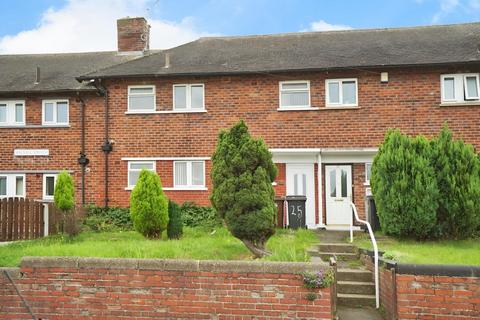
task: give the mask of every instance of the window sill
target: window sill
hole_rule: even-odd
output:
[[[0,125],[0,129],[20,129],[39,128],[69,128],[72,126],[68,125]]]
[[[319,110],[319,108],[317,107],[280,107],[276,109],[278,110],[276,111],[306,111]]]
[[[355,109],[359,109],[361,108],[357,105],[326,105],[324,109],[323,107],[322,110],[340,110]]]
[[[453,107],[460,106],[458,107],[465,106],[480,106],[480,101],[473,101],[469,102],[446,102],[440,103],[439,107]]]
[[[370,187],[370,183],[369,182],[365,182],[363,185],[366,187]]]
[[[183,111],[177,110],[170,110],[152,111],[142,112],[126,111],[125,114],[130,115],[135,115],[154,114],[174,114],[183,113],[181,114],[190,113],[207,113],[207,110],[203,109],[204,110],[181,110]]]

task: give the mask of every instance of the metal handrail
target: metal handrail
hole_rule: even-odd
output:
[[[377,310],[380,306],[379,295],[379,264],[378,260],[379,260],[378,248],[376,240],[370,224],[368,221],[362,220],[359,218],[357,210],[355,204],[352,202],[349,203],[354,213],[354,216],[352,216],[350,226],[350,242],[353,242],[353,230],[354,218],[359,222],[364,224],[367,226],[371,240],[373,245],[375,270],[374,269],[375,283],[375,290],[376,306]]]

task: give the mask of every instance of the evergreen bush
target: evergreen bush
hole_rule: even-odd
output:
[[[169,220],[167,228],[167,234],[169,239],[179,239],[183,234],[183,225],[180,208],[178,204],[172,201],[169,201],[168,206],[168,210]]]
[[[460,140],[453,140],[452,133],[446,124],[445,124],[438,137],[432,140],[432,164],[437,176],[437,182],[440,194],[438,212],[437,210],[438,232],[440,237],[465,238],[473,236],[480,226],[480,161],[474,150],[472,145],[469,145]]]
[[[216,227],[221,226],[222,222],[214,208],[206,206],[200,206],[190,202],[184,202],[180,207],[181,214],[182,220],[184,225],[190,227],[200,227],[208,229],[212,229]]]
[[[86,206],[86,217],[83,222],[83,225],[89,230],[99,232],[118,231],[123,230],[121,231],[133,230],[133,225],[129,209],[128,208],[114,207]]]
[[[248,131],[248,127],[242,120],[227,131],[220,132],[216,149],[212,158],[212,175],[213,190],[211,196],[211,200],[220,217],[224,219],[228,228],[233,235],[242,241],[257,258],[270,254],[265,248],[266,241],[275,233],[275,225],[276,209],[274,201],[274,191],[272,185],[277,173],[277,169],[272,160],[272,156],[263,140],[252,138]]]
[[[56,182],[54,190],[54,203],[56,207],[64,212],[71,211],[74,207],[75,203],[74,184],[73,177],[66,171],[62,171],[58,176]]]
[[[155,173],[151,171],[143,169],[140,173],[139,178],[131,194],[130,203],[130,211],[133,223],[135,229],[146,237],[151,238],[160,238],[163,232],[166,228],[168,224],[168,201],[163,192],[161,182],[159,176]]]
[[[405,237],[412,237],[418,239],[425,239],[431,237],[435,230],[439,194],[435,174],[430,162],[432,150],[428,140],[421,136],[410,138],[402,134],[397,130],[389,130],[374,160],[372,167],[371,185],[382,229],[387,234]]]

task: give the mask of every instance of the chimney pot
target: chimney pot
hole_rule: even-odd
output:
[[[117,19],[117,34],[118,52],[136,52],[141,51],[141,52],[149,50],[149,35],[150,27],[148,24],[146,19],[142,17],[133,17],[135,18],[125,17],[127,18]]]

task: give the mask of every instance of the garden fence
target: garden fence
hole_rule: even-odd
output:
[[[29,240],[57,233],[59,228],[58,226],[62,217],[62,213],[54,207],[53,203],[44,203],[33,199],[15,198],[4,198],[0,200],[0,241]]]

